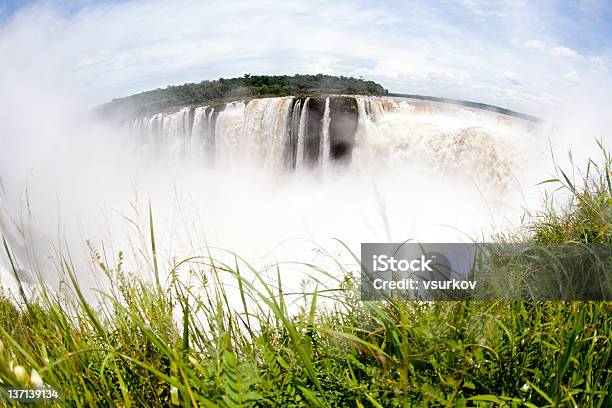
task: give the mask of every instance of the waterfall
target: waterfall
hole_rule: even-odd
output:
[[[476,206],[485,197],[486,205],[507,205],[507,194],[522,178],[527,157],[533,157],[535,134],[533,123],[498,113],[436,102],[405,98],[333,95],[321,97],[285,97],[256,99],[203,106],[183,107],[174,111],[152,112],[132,119],[122,127],[133,137],[128,150],[120,132],[102,135],[112,139],[112,148],[103,156],[114,159],[100,162],[90,171],[84,156],[73,152],[89,152],[95,144],[90,142],[71,152],[66,164],[49,178],[54,181],[66,176],[63,191],[83,195],[64,204],[65,213],[73,215],[76,203],[83,208],[81,216],[87,219],[102,200],[116,197],[115,205],[131,193],[133,180],[138,181],[157,206],[165,206],[167,215],[174,211],[172,191],[177,183],[190,197],[180,205],[203,219],[215,242],[233,244],[238,240],[255,253],[302,229],[302,219],[310,234],[313,230],[325,239],[337,233],[326,228],[339,225],[345,236],[371,238],[369,225],[375,225],[381,214],[396,214],[399,228],[406,228],[416,235],[427,225],[453,225],[458,230],[481,226],[484,209]],[[9,220],[18,220],[19,190],[12,190],[12,210],[5,215],[1,211],[6,204],[0,203],[0,232],[7,237],[16,256],[27,269],[34,267],[26,264],[29,254],[22,248],[41,248],[39,259],[47,259],[46,242],[30,245],[20,233],[27,230]],[[49,197],[44,184],[36,192],[41,208],[33,215],[42,219]],[[179,242],[171,232],[180,222],[175,219],[166,226],[169,245],[183,245],[187,239]],[[361,233],[355,225],[362,219],[364,226]],[[47,234],[56,225],[43,225]],[[121,167],[115,165],[114,157],[121,157]],[[379,192],[386,205],[379,208]],[[50,161],[44,169],[54,169]],[[398,232],[386,233],[380,239]]]
[[[242,125],[241,158],[256,164],[261,164],[270,169],[281,169],[283,164],[283,150],[287,133],[289,114],[293,99],[291,96],[283,98],[276,98],[256,99],[249,102],[246,108]]]
[[[193,112],[193,116],[191,130],[191,139],[189,157],[195,161],[201,161],[210,164],[214,162],[215,154],[215,129],[214,118],[215,108],[207,106],[196,107]]]
[[[357,168],[365,168],[373,165],[392,166],[419,160],[433,168],[448,173],[468,173],[479,180],[502,185],[510,180],[516,157],[512,138],[530,133],[531,124],[516,118],[511,118],[497,113],[442,103],[405,98],[328,96],[324,98],[314,97],[298,98],[290,96],[231,102],[220,106],[184,107],[175,112],[154,114],[134,119],[125,125],[142,148],[178,160],[188,158],[205,163],[252,163],[274,172],[296,169],[320,169],[325,173],[327,168],[335,163],[346,162]]]
[[[240,141],[242,132],[246,106],[244,101],[228,103],[224,110],[218,114],[215,131],[216,158],[221,161],[228,161],[237,159],[240,145]]]
[[[298,99],[293,101],[290,111],[290,119],[287,130],[287,138],[285,142],[284,153],[284,163],[286,168],[291,169],[296,169],[297,149],[297,144],[300,125],[302,101]]]
[[[308,97],[305,101],[300,116],[298,132],[297,138],[296,159],[296,164],[295,168],[297,169],[301,168],[304,156],[304,150],[306,134],[306,130],[308,118],[308,111],[310,98]]]
[[[214,162],[216,150],[215,127],[216,112],[214,107],[211,107],[207,114],[204,143],[205,147],[205,160],[210,163]]]
[[[291,109],[294,101],[294,97],[286,97],[275,103],[270,103],[269,108],[266,112],[269,126],[267,126],[268,131],[266,135],[266,155],[264,163],[265,167],[273,171],[280,171],[284,168],[285,146],[285,142],[288,137],[287,131],[291,123]]]
[[[206,146],[206,138],[208,130],[208,123],[207,106],[195,108],[194,115],[193,125],[191,131],[191,148],[192,154],[196,156],[200,154],[205,152]]]
[[[186,107],[176,112],[162,117],[161,126],[162,130],[161,134],[162,140],[161,145],[163,149],[171,155],[176,156],[182,156],[187,152],[190,141],[191,128],[189,125],[189,114],[192,108]]]
[[[328,96],[325,101],[325,105],[322,123],[322,127],[321,131],[322,137],[322,142],[320,146],[320,164],[324,172],[330,160],[330,124],[331,120],[330,115],[330,99]]]

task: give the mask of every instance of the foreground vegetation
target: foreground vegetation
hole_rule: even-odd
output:
[[[108,262],[91,250],[102,273],[108,277],[112,287],[103,294],[104,304],[95,308],[86,301],[77,284],[73,267],[66,261],[61,269],[74,289],[73,297],[63,293],[61,302],[52,292],[43,292],[35,303],[24,299],[19,307],[5,298],[0,301],[0,378],[5,385],[25,386],[43,383],[62,391],[60,406],[212,406],[342,406],[353,407],[436,406],[557,406],[610,407],[612,390],[612,327],[610,302],[405,302],[359,302],[351,272],[338,266],[344,278],[333,293],[335,303],[320,304],[331,292],[321,289],[292,296],[260,279],[253,282],[244,278],[248,274],[260,276],[238,257],[229,265],[207,256],[178,261],[166,282],[160,281],[157,263],[153,255],[153,285],[123,268],[122,255]],[[560,170],[558,179],[548,181],[558,183],[571,195],[566,207],[548,205],[525,226],[535,242],[548,244],[569,242],[610,243],[612,238],[612,187],[610,180],[611,161],[602,145],[604,160],[598,164],[591,162],[583,176],[571,177]],[[187,269],[199,285],[187,286],[178,276],[178,271]],[[238,302],[224,290],[232,280],[240,290]],[[289,299],[301,306],[290,314]],[[152,252],[156,253],[151,220]],[[282,277],[283,265],[278,265],[278,277]]]
[[[326,75],[322,74],[312,75],[254,75],[246,74],[242,77],[204,81],[197,83],[191,83],[143,92],[123,98],[119,98],[99,107],[98,111],[105,115],[122,119],[126,116],[133,117],[175,109],[186,106],[206,105],[215,105],[239,99],[286,96],[314,96],[322,94],[363,95],[384,95],[389,92],[376,82],[350,77]]]

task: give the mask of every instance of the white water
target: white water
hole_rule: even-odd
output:
[[[418,162],[439,173],[440,177],[460,175],[484,188],[494,187],[503,189],[525,174],[521,170],[522,158],[529,156],[530,149],[542,140],[537,140],[531,123],[486,111],[481,111],[439,103],[401,99],[358,98],[359,118],[355,164],[365,169],[377,164],[393,167],[401,164]],[[366,114],[366,106],[369,102],[371,114]]]
[[[306,124],[308,117],[308,107],[310,98],[306,98],[303,105],[301,110],[301,114],[299,122],[299,129],[297,139],[297,150],[296,169],[300,169],[302,166],[304,153],[304,149],[306,128]]]
[[[525,155],[529,146],[534,140],[532,123],[499,114],[445,104],[399,98],[357,97],[358,121],[354,166],[365,171],[373,167],[393,167],[409,163],[419,162],[444,174],[463,174],[473,181],[503,188],[511,183],[520,157]],[[288,127],[295,114],[300,115],[297,142],[297,168],[302,167],[309,98],[305,100],[303,109],[292,110],[292,96],[230,103],[218,116],[215,129],[212,129],[212,111],[206,114],[206,106],[195,108],[193,124],[189,123],[189,108],[184,108],[175,113],[159,114],[133,120],[128,126],[139,139],[156,143],[166,157],[182,160],[187,156],[201,162],[215,160],[205,155],[205,140],[216,138],[216,160],[228,163],[247,162],[278,172],[283,171],[284,144],[288,136]],[[330,165],[330,117],[329,98],[326,98],[324,115],[321,124],[320,165],[324,167]],[[162,129],[162,142],[155,142],[160,120]]]
[[[302,167],[308,109],[301,109],[297,143],[297,173],[283,168],[285,138],[298,113],[290,111],[292,97],[230,103],[216,118],[213,158],[205,153],[210,147],[212,111],[203,107],[194,109],[191,127],[188,108],[133,120],[127,134],[105,128],[97,131],[96,138],[109,138],[93,155],[77,157],[92,139],[85,138],[73,145],[74,151],[62,151],[63,163],[50,172],[56,183],[52,187],[44,183],[48,175],[38,172],[27,180],[30,213],[24,222],[34,231],[29,235],[42,237],[33,252],[42,275],[53,283],[53,263],[48,258],[63,239],[85,282],[95,287],[95,272],[83,243],[89,239],[111,257],[120,249],[126,252],[128,266],[144,265],[149,261],[148,250],[147,204],[150,199],[154,211],[158,252],[167,271],[172,259],[207,254],[206,245],[234,251],[259,267],[281,261],[302,261],[331,266],[317,248],[317,243],[335,254],[341,252],[334,238],[343,240],[357,253],[361,242],[417,240],[428,241],[467,241],[518,226],[526,191],[532,190],[530,167],[524,165],[545,148],[544,140],[531,129],[531,124],[498,114],[442,104],[390,98],[358,98],[358,124],[352,161],[348,167],[336,167],[329,154],[330,100],[326,101],[321,128],[324,175]],[[24,199],[24,185],[11,183],[5,207],[15,221]],[[296,290],[305,275],[298,267],[285,268],[284,284]],[[66,131],[82,134],[87,126],[73,123],[53,129],[57,134]],[[12,237],[11,246],[18,246],[19,237]]]
[[[331,98],[327,97],[325,103],[324,113],[322,121],[322,127],[321,131],[322,137],[322,142],[320,146],[320,164],[323,169],[323,173],[327,173],[329,165],[330,157],[330,125],[331,121],[330,114],[330,99]]]
[[[239,149],[239,143],[242,132],[242,124],[245,119],[245,105],[242,101],[228,104],[224,111],[218,116],[216,127],[216,157],[223,161],[228,161],[237,157]]]

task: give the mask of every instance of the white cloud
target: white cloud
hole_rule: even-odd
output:
[[[588,53],[589,58],[582,58],[579,50],[560,46],[549,49],[547,45],[565,43],[552,34],[559,18],[553,9],[526,3],[497,3],[469,0],[461,4],[444,7],[425,2],[391,8],[382,4],[345,1],[312,2],[301,0],[283,2],[282,7],[270,0],[242,2],[178,0],[172,2],[154,1],[115,2],[104,5],[96,3],[69,15],[46,3],[21,12],[0,31],[0,50],[3,55],[13,55],[20,64],[36,64],[56,73],[91,106],[119,96],[173,84],[253,73],[326,73],[361,76],[378,81],[393,91],[430,94],[476,100],[534,113],[543,108],[541,102],[553,100],[568,79],[563,75],[573,70],[586,79],[595,68],[602,73],[612,60],[609,54]]]
[[[576,70],[572,70],[564,74],[564,78],[568,79],[568,80],[576,83],[580,82],[581,78],[579,73]]]
[[[312,63],[308,63],[305,67],[307,71],[312,72],[317,72],[325,74],[334,75],[340,74],[343,71],[340,58],[330,57],[322,57],[317,61]]]
[[[536,49],[542,49],[546,46],[545,45],[542,41],[536,39],[533,39],[525,41],[523,45],[527,48]]]
[[[581,56],[578,52],[570,48],[566,47],[559,46],[557,47],[553,47],[550,51],[550,55],[555,56],[567,57],[574,58],[580,58]]]
[[[520,85],[524,84],[524,80],[517,76],[513,71],[509,70],[505,70],[505,71],[497,75],[501,78],[506,80],[511,83],[515,85]]]

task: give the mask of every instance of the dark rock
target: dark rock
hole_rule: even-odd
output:
[[[310,98],[308,104],[308,113],[306,127],[306,132],[304,142],[304,151],[303,162],[306,167],[313,167],[317,164],[319,160],[320,144],[323,138],[322,131],[322,123],[325,106],[325,98]]]
[[[355,135],[358,123],[358,112],[356,99],[353,97],[346,97],[330,97],[330,159],[343,162],[349,162],[352,157],[352,151],[355,144]]]

